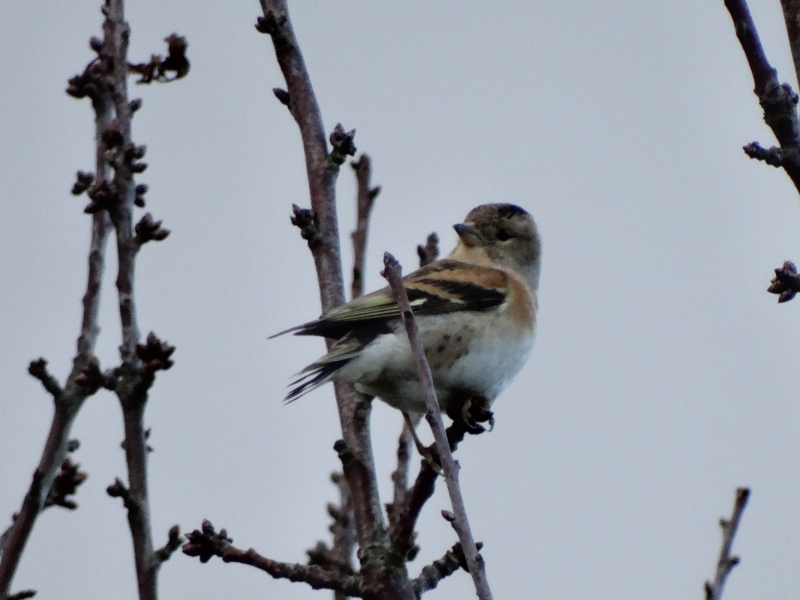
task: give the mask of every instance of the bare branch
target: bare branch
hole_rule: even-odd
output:
[[[155,551],[155,558],[161,563],[169,559],[173,553],[179,549],[184,541],[183,537],[180,533],[180,529],[178,525],[173,525],[168,532],[168,541],[163,547]]]
[[[292,115],[297,123],[302,137],[311,202],[311,208],[305,221],[314,224],[315,235],[307,237],[316,268],[323,314],[344,303],[344,288],[340,252],[340,243],[336,212],[335,182],[343,156],[356,152],[352,140],[353,132],[346,132],[338,125],[331,137],[334,152],[328,153],[324,129],[320,111],[299,45],[294,33],[285,0],[260,0],[263,16],[258,18],[256,29],[271,36],[277,60],[286,81],[287,91],[282,101],[287,102]],[[388,538],[379,499],[369,429],[370,400],[357,396],[352,385],[337,382],[334,386],[344,441],[357,466],[345,471],[353,498],[356,529],[360,547],[388,547]]]
[[[331,473],[331,480],[338,488],[340,497],[339,506],[328,504],[328,511],[333,521],[329,529],[333,535],[333,542],[330,557],[332,563],[342,572],[353,572],[352,557],[356,542],[356,534],[353,519],[353,501],[346,478],[340,473]]]
[[[129,484],[127,488],[119,480],[108,489],[109,494],[121,497],[125,504],[133,544],[140,600],[155,600],[157,596],[157,574],[163,558],[156,555],[153,547],[147,479],[147,435],[144,425],[144,413],[149,391],[157,371],[171,368],[174,348],[162,342],[151,332],[145,344],[141,344],[134,293],[135,261],[140,245],[148,241],[164,239],[170,233],[146,214],[134,230],[133,207],[142,205],[146,187],[134,183],[134,175],[144,171],[147,165],[141,161],[147,148],[132,143],[132,114],[141,107],[141,101],[128,101],[128,76],[131,70],[140,74],[142,83],[171,80],[166,75],[167,71],[175,73],[174,80],[188,73],[189,64],[185,56],[186,40],[174,34],[168,37],[169,54],[165,60],[155,56],[149,65],[129,65],[127,56],[130,30],[124,14],[124,0],[108,0],[102,9],[106,17],[103,26],[105,36],[102,45],[102,56],[106,56],[109,68],[106,80],[111,90],[116,120],[107,126],[101,137],[108,150],[103,155],[114,170],[113,180],[104,189],[94,186],[86,190],[96,207],[87,209],[107,211],[116,233],[118,268],[116,282],[122,337],[120,348],[121,366],[115,370],[114,390],[121,404],[125,433],[125,450]]]
[[[730,572],[739,562],[739,558],[731,555],[732,544],[738,528],[741,517],[751,492],[748,488],[739,488],[736,492],[733,510],[729,520],[720,519],[723,539],[718,559],[714,581],[705,581],[705,594],[706,600],[721,600],[725,582]]]
[[[306,583],[315,589],[328,589],[341,592],[347,596],[362,597],[363,591],[363,581],[359,575],[343,575],[334,571],[330,571],[316,565],[305,565],[285,563],[271,560],[262,556],[253,549],[243,551],[232,546],[233,539],[228,537],[225,528],[216,533],[210,521],[204,520],[202,526],[202,530],[196,530],[186,535],[188,542],[181,548],[185,555],[197,557],[204,563],[214,556],[219,556],[225,562],[233,562],[250,565],[264,571],[274,578]]]
[[[353,274],[351,290],[351,298],[356,298],[364,294],[363,284],[363,278],[370,217],[374,202],[381,190],[380,186],[371,188],[371,160],[368,154],[362,154],[358,161],[352,161],[351,166],[354,170],[357,182],[357,223],[356,228],[351,235],[353,246],[354,257]]]
[[[156,54],[152,55],[149,63],[133,64],[128,65],[130,72],[139,74],[140,78],[136,84],[149,84],[154,81],[166,83],[185,77],[189,72],[190,64],[186,55],[187,42],[185,38],[174,33],[163,40],[168,44],[168,54],[165,59]],[[174,75],[168,76],[171,71]]]
[[[462,547],[465,551],[466,561],[473,579],[478,597],[482,600],[490,600],[492,596],[487,579],[483,560],[477,550],[472,536],[458,479],[459,466],[453,458],[443,421],[430,370],[419,333],[402,280],[402,273],[400,264],[388,251],[384,256],[385,269],[382,273],[389,283],[399,306],[421,381],[427,409],[426,418],[433,432],[436,443],[455,516],[453,522]]]
[[[786,172],[800,192],[800,128],[796,108],[798,97],[788,84],[780,84],[776,72],[767,59],[747,4],[745,0],[725,0],[725,5],[731,15],[737,35],[749,65],[753,78],[756,95],[764,112],[764,120],[772,130],[780,145],[781,155],[780,165]],[[798,48],[795,16],[792,24],[787,16],[787,23],[790,33],[793,55]],[[795,0],[783,0],[784,10],[796,13]],[[765,154],[747,152],[751,156],[764,160]],[[753,150],[754,146],[750,144],[744,151]],[[773,159],[777,157],[776,152],[771,152]]]
[[[454,573],[460,568],[467,570],[466,559],[462,548],[459,541],[439,559],[435,561],[430,565],[424,567],[418,577],[412,581],[412,586],[418,596],[437,587],[439,582]],[[482,545],[478,543],[478,550]]]
[[[101,286],[105,263],[105,248],[110,229],[107,215],[101,212],[93,215],[91,239],[89,250],[87,286],[83,301],[82,322],[72,369],[62,389],[47,372],[44,360],[34,361],[29,368],[30,373],[39,379],[55,400],[55,409],[49,433],[39,462],[20,510],[11,526],[0,539],[0,598],[6,597],[26,544],[39,514],[44,508],[53,483],[66,459],[67,453],[75,447],[69,438],[72,425],[83,403],[93,391],[75,383],[89,365],[99,332],[98,318]],[[99,56],[86,67],[83,73],[70,80],[67,93],[77,98],[90,97],[95,114],[96,174],[90,177],[86,173],[77,180],[90,184],[94,181],[105,183],[109,173],[102,136],[114,116],[109,89],[104,80],[104,65]],[[19,592],[17,597],[32,597],[28,592]],[[97,45],[92,45],[99,54]]]
[[[61,395],[63,390],[58,382],[49,372],[47,368],[47,362],[44,358],[40,358],[37,360],[33,361],[29,364],[28,371],[30,375],[39,380],[40,380],[45,389],[57,400]]]
[[[784,17],[794,65],[798,83],[800,86],[800,0],[781,0]]]

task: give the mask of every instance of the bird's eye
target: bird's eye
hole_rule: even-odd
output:
[[[496,233],[496,238],[500,241],[505,241],[511,238],[513,236],[505,229],[501,229]]]

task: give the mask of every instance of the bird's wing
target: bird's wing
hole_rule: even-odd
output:
[[[502,270],[448,259],[444,259],[430,264],[406,276],[403,280],[413,312],[417,315],[430,315],[461,311],[481,311],[497,307],[505,301],[509,293],[509,276]],[[338,339],[352,332],[358,337],[358,330],[363,328],[368,337],[374,337],[375,333],[389,332],[388,322],[400,317],[400,311],[391,291],[388,287],[356,299],[334,309],[319,319],[287,330],[279,334],[293,332],[297,335],[315,335]]]

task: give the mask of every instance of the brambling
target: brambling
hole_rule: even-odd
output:
[[[528,212],[514,204],[485,204],[470,211],[464,222],[454,226],[460,240],[450,255],[405,276],[404,281],[430,366],[440,406],[446,411],[450,405],[479,395],[490,405],[525,364],[533,347],[537,306],[537,291],[541,261],[541,243],[534,220]],[[353,382],[358,391],[381,399],[404,412],[425,412],[426,408],[418,375],[397,304],[388,286],[338,307],[318,319],[276,334],[314,335],[336,340],[328,353],[301,371],[286,398],[287,403],[330,381]]]

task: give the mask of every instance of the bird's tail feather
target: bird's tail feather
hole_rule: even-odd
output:
[[[313,363],[301,371],[298,376],[290,385],[291,388],[284,400],[285,403],[293,402],[309,392],[331,381],[335,373],[351,360],[351,357],[331,361]]]
[[[306,367],[297,374],[295,380],[290,384],[291,388],[285,399],[286,403],[292,402],[309,392],[332,380],[335,373],[359,355],[363,348],[358,340],[354,338],[346,337],[336,343],[326,355]]]

